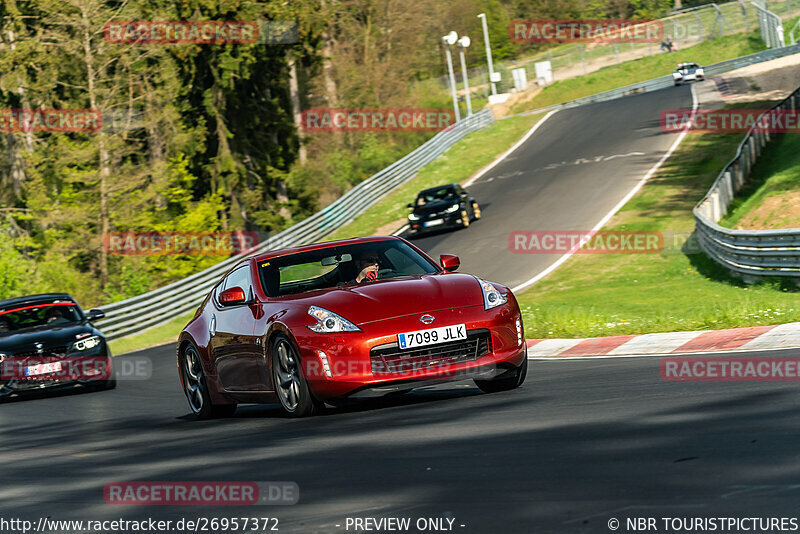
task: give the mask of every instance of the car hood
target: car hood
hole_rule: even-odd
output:
[[[17,333],[0,337],[0,352],[8,354],[31,352],[36,350],[35,343],[41,343],[43,350],[58,347],[63,347],[75,341],[80,337],[99,333],[90,324],[83,323],[54,328],[23,330]]]
[[[482,291],[478,282],[474,276],[465,274],[447,273],[404,277],[341,287],[313,294],[302,300],[338,314],[358,325],[414,314],[421,314],[438,310],[483,305]]]
[[[442,200],[429,203],[419,207],[415,208],[414,213],[418,215],[426,215],[428,214],[442,211],[454,205],[455,204],[459,203],[459,199],[455,198],[450,200]]]

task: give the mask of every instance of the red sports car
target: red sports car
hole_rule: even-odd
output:
[[[455,255],[441,255],[440,265],[414,245],[399,237],[371,237],[324,243],[264,253],[241,261],[212,289],[179,337],[177,348],[180,380],[192,411],[201,418],[232,415],[238,403],[266,403],[278,401],[289,416],[306,416],[343,397],[371,396],[405,391],[443,381],[472,378],[483,391],[494,392],[516,388],[526,379],[527,363],[521,315],[515,298],[508,288],[467,274],[455,273],[460,263]]]

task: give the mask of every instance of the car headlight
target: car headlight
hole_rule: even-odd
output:
[[[420,219],[421,218],[417,215],[413,213],[412,213],[408,215],[408,219],[411,221],[416,221]]]
[[[73,343],[72,348],[75,350],[81,351],[93,348],[97,346],[102,342],[99,336],[92,336],[77,341]]]
[[[320,333],[329,333],[353,331],[361,331],[358,327],[346,319],[335,313],[320,307],[314,306],[310,306],[307,313],[317,320],[317,324],[311,325],[307,325],[310,330]]]
[[[492,283],[478,279],[482,290],[485,310],[488,310],[506,303],[508,299],[507,294],[503,294],[498,291]]]
[[[450,207],[445,210],[446,213],[452,213],[456,211],[460,208],[460,204],[456,204]]]

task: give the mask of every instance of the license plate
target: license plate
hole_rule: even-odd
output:
[[[413,348],[459,340],[463,340],[467,338],[465,324],[460,324],[416,331],[398,334],[398,344],[401,349]]]
[[[443,224],[443,220],[441,219],[434,219],[436,220],[432,220],[424,222],[424,226],[426,227],[435,226]]]
[[[54,362],[50,363],[46,363],[30,366],[24,367],[24,376],[35,376],[45,374],[49,374],[58,372],[62,370],[62,366],[61,362]]]

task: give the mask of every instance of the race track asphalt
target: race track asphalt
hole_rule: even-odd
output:
[[[441,253],[456,253],[461,258],[462,270],[514,288],[544,270],[560,257],[553,254],[513,254],[509,248],[509,234],[516,230],[558,231],[565,230],[589,231],[611,211],[664,155],[679,135],[663,133],[659,127],[659,113],[667,109],[692,109],[691,86],[680,86],[560,111],[551,117],[515,151],[467,189],[482,207],[482,218],[467,228],[414,237],[414,243],[437,259]]]

